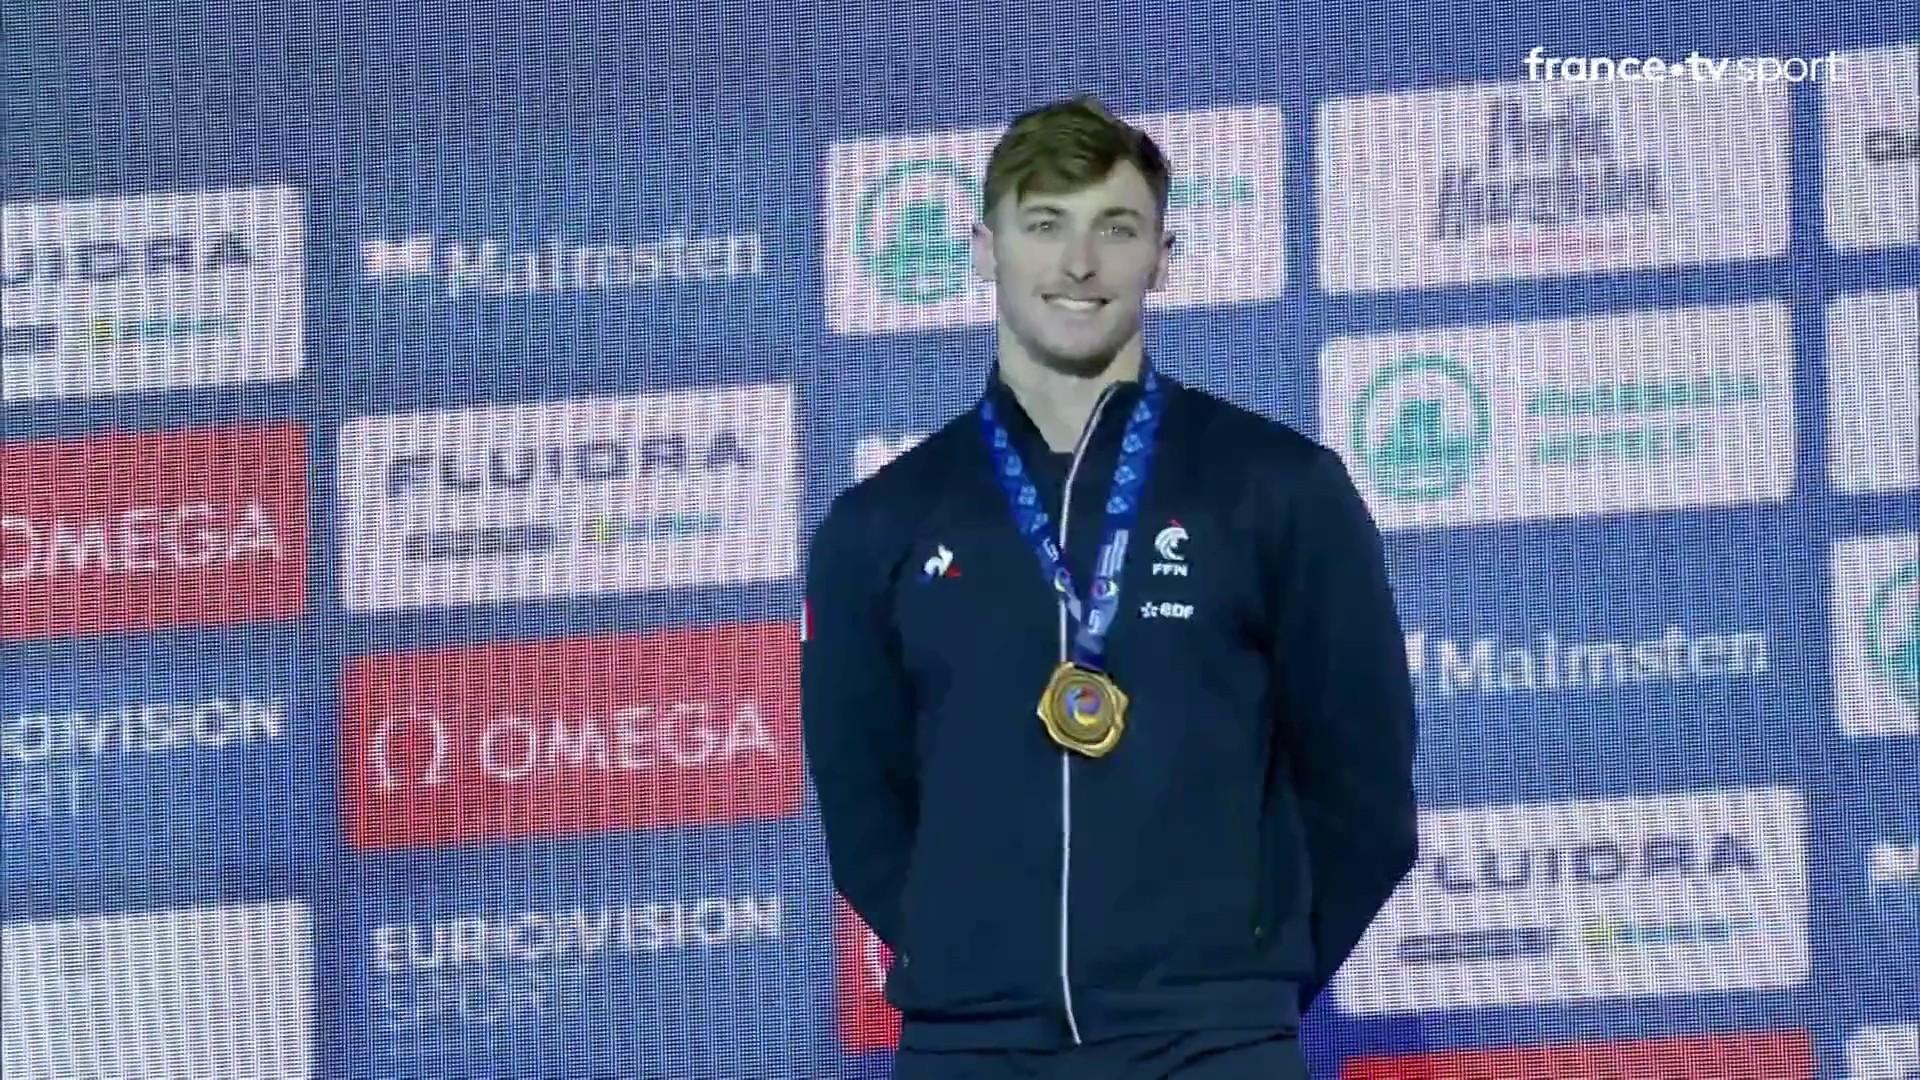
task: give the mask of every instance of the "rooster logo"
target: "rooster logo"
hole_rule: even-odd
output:
[[[939,545],[935,555],[926,560],[923,566],[923,581],[941,577],[952,578],[960,576],[960,571],[953,565],[954,553],[944,545]]]

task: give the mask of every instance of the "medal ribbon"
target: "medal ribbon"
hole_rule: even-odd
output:
[[[1063,598],[1069,615],[1076,626],[1071,660],[1096,670],[1104,670],[1105,641],[1118,609],[1120,581],[1130,529],[1137,514],[1140,494],[1148,474],[1162,409],[1162,388],[1153,367],[1147,367],[1142,392],[1128,420],[1106,505],[1106,529],[1088,602],[1082,603],[1063,559],[1037,489],[990,400],[983,398],[979,407],[981,423],[1001,488],[1008,498],[1018,531],[1036,551],[1044,577]]]

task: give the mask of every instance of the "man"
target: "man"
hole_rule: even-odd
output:
[[[1021,115],[991,154],[972,251],[977,273],[997,286],[997,361],[978,404],[835,501],[809,553],[802,703],[806,744],[837,891],[895,955],[884,992],[903,1017],[896,1078],[1042,1076],[1305,1077],[1297,1036],[1300,1019],[1415,859],[1414,712],[1402,637],[1375,527],[1336,456],[1286,427],[1179,383],[1147,359],[1142,336],[1144,296],[1164,279],[1174,240],[1163,229],[1170,170],[1154,141],[1083,97]]]

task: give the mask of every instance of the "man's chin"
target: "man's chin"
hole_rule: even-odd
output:
[[[1032,355],[1042,365],[1060,374],[1083,378],[1092,378],[1101,375],[1116,361],[1118,349],[1093,352],[1058,352],[1050,350],[1035,351]]]

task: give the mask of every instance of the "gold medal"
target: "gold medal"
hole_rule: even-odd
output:
[[[1094,758],[1105,756],[1117,745],[1123,735],[1127,697],[1106,673],[1069,662],[1062,662],[1055,669],[1043,693],[1037,712],[1051,738],[1063,748]]]

